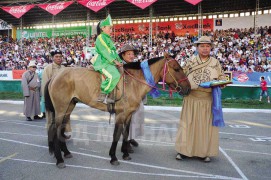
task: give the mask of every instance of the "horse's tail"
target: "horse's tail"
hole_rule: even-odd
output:
[[[49,153],[52,154],[54,153],[54,142],[56,138],[57,134],[57,130],[56,126],[54,122],[55,116],[55,110],[50,96],[48,87],[51,80],[49,80],[46,84],[45,86],[44,93],[45,104],[46,110],[52,112],[52,117],[46,117],[48,118],[52,118],[52,122],[48,128],[48,141]],[[47,115],[51,115],[51,112],[50,114]]]
[[[45,86],[44,93],[45,104],[46,110],[53,112],[55,112],[54,105],[53,107],[52,101],[50,96],[48,87],[51,80],[49,80],[46,84]]]

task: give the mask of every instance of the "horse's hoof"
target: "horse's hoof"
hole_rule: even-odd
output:
[[[134,153],[134,151],[132,147],[130,145],[127,149],[128,153]]]
[[[112,160],[110,161],[111,165],[118,166],[120,164],[118,160],[114,160],[113,162]]]
[[[71,139],[71,135],[66,135],[65,140],[70,140]]]
[[[70,153],[66,155],[64,155],[64,158],[72,158],[74,156]]]
[[[130,160],[133,159],[129,156],[123,156],[123,160]]]
[[[60,169],[62,169],[66,167],[65,163],[64,162],[62,163],[57,164],[57,167]]]

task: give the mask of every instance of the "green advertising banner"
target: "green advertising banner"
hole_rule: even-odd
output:
[[[54,30],[54,34],[52,33],[52,29],[23,29],[22,32],[22,37],[27,39],[32,38],[43,38],[47,37],[49,38],[53,37],[70,36],[81,35],[85,37],[87,36],[87,28],[86,26],[83,26],[79,27],[73,27],[55,28]],[[16,35],[17,39],[21,39],[21,30],[17,30]],[[90,25],[89,27],[89,35],[91,35],[91,29],[92,29]]]

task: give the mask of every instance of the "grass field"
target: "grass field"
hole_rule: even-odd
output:
[[[226,99],[222,100],[222,104],[224,108],[236,108],[255,109],[271,109],[271,103],[267,103],[267,100],[264,98],[262,102],[259,102],[258,99],[251,100],[235,99]],[[152,98],[148,96],[148,98],[147,105],[154,106],[181,106],[182,104],[182,98],[178,96],[178,97],[173,98],[165,97],[161,97],[156,99],[152,99]],[[21,93],[1,92],[0,95],[0,100],[23,100],[23,94]]]

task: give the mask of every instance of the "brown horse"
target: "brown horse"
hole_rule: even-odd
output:
[[[53,120],[48,130],[49,151],[54,154],[57,160],[57,166],[61,168],[65,167],[64,161],[61,154],[62,150],[64,153],[64,157],[71,157],[71,154],[68,150],[65,141],[64,129],[65,129],[66,120],[65,116],[72,112],[77,102],[81,102],[89,106],[103,111],[107,111],[107,105],[96,101],[100,91],[101,75],[97,72],[83,68],[66,68],[50,81],[45,88],[45,95],[46,109],[53,112]],[[117,86],[118,92],[116,96],[120,99],[115,103],[115,111],[116,115],[115,126],[113,136],[113,140],[109,154],[111,158],[110,164],[114,165],[118,165],[119,163],[115,154],[118,141],[119,141],[121,134],[123,135],[123,141],[121,149],[124,160],[130,160],[128,149],[129,141],[128,143],[129,126],[132,113],[136,111],[142,99],[151,89],[151,87],[147,85],[142,71],[140,67],[140,63],[132,63],[124,65],[125,72]],[[155,82],[156,83],[161,79],[172,88],[176,90],[181,95],[187,95],[190,91],[190,84],[177,61],[167,55],[163,57],[155,58],[148,61],[149,66]]]

